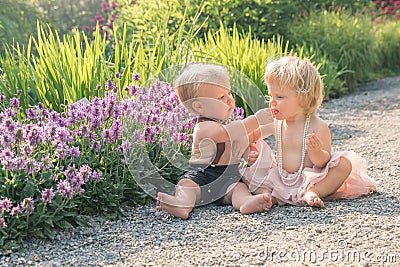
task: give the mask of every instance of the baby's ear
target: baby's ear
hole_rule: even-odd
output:
[[[204,110],[203,107],[203,103],[202,105],[201,101],[196,100],[192,101],[191,106],[191,107],[193,110],[194,111],[199,114],[202,114]]]

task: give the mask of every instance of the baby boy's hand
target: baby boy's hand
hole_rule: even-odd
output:
[[[322,150],[322,144],[320,140],[316,135],[315,133],[310,133],[312,134],[308,134],[306,138],[306,150],[309,152],[318,151]]]

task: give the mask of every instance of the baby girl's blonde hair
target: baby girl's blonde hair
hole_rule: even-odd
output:
[[[293,56],[283,56],[285,57],[271,59],[267,61],[264,76],[264,83],[269,83],[278,82],[282,89],[294,89],[303,100],[304,106],[307,113],[311,114],[315,113],[323,101],[324,93],[324,87],[323,82],[317,69],[308,59],[303,59]]]
[[[192,63],[185,67],[181,74],[175,79],[174,86],[177,95],[182,103],[186,105],[190,102],[189,100],[193,99],[198,97],[199,93],[199,89],[202,84],[217,84],[223,81],[229,81],[229,76],[225,68],[221,66],[209,63]]]

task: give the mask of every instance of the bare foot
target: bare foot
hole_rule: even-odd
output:
[[[324,203],[321,199],[316,193],[312,191],[309,191],[304,194],[303,199],[308,205],[314,207],[318,207],[322,208],[324,207]]]
[[[267,211],[272,207],[272,203],[271,196],[267,193],[263,193],[265,194],[254,195],[250,196],[248,201],[245,202],[240,208],[240,212],[243,214],[248,214]]]
[[[171,196],[167,194],[160,192],[158,194],[157,202],[158,206],[156,208],[157,210],[161,210],[175,217],[181,218],[185,220],[189,218],[189,215],[193,208],[194,207],[189,207],[182,204],[175,196]]]

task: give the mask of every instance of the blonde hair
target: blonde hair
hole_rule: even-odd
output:
[[[264,82],[266,83],[278,82],[281,88],[289,88],[295,90],[302,99],[304,104],[304,107],[308,114],[312,114],[316,112],[323,101],[324,93],[324,86],[320,75],[316,67],[307,59],[303,59],[293,56],[285,56],[280,58],[276,58],[268,60],[266,66],[264,74]]]
[[[199,97],[199,89],[202,84],[218,84],[218,82],[229,81],[229,76],[225,68],[222,66],[209,63],[192,63],[185,67],[182,72],[175,80],[174,85],[175,91],[180,100],[183,104],[188,103],[189,100]]]

